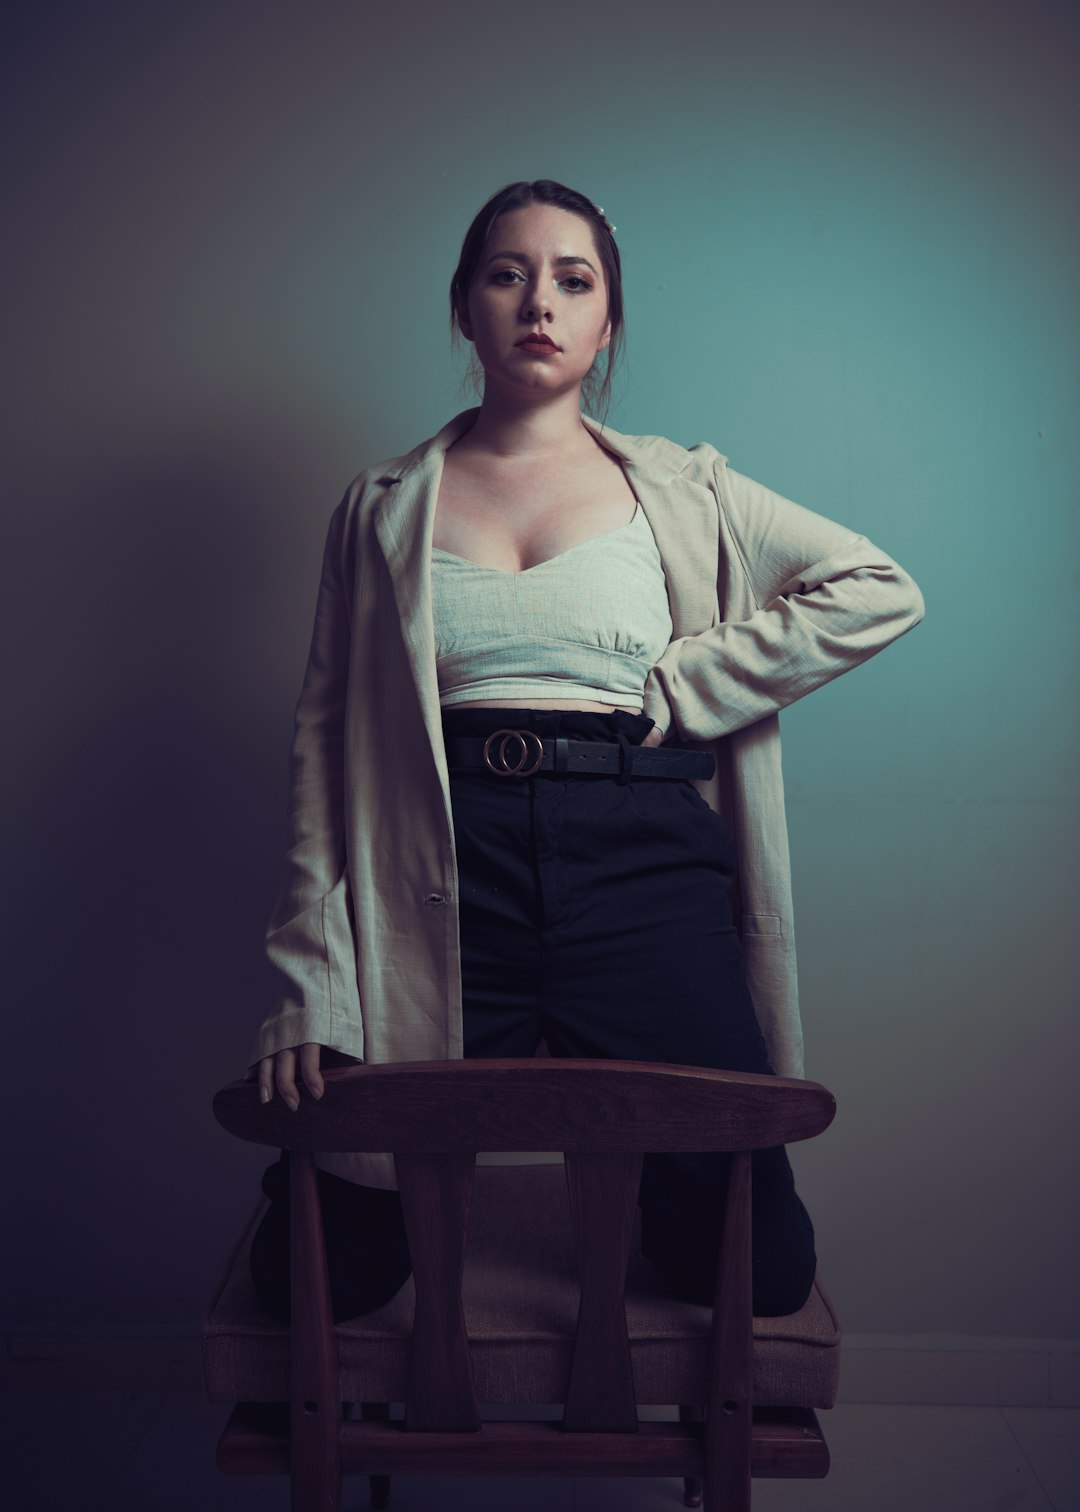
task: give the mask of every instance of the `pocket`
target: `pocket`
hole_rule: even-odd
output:
[[[737,867],[737,851],[733,835],[726,821],[704,798],[690,780],[671,781],[670,786],[677,790],[679,803],[688,823],[692,826],[703,851],[703,858],[710,867],[716,868],[734,877]]]
[[[346,1047],[360,1059],[363,1055],[363,1024],[359,986],[359,954],[347,868],[321,903],[321,921],[325,958],[331,1042]]]
[[[744,936],[768,937],[779,938],[783,936],[783,922],[781,916],[772,914],[745,914],[742,920],[742,932]]]
[[[348,870],[346,869],[321,902],[321,924],[325,956],[333,978],[334,973],[347,982],[355,982],[357,974],[358,954]]]

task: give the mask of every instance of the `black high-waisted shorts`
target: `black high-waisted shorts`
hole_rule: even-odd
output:
[[[741,946],[727,898],[735,867],[734,843],[726,825],[688,780],[537,773],[529,778],[497,777],[481,768],[450,772],[459,883],[465,1056],[528,1056],[543,1039],[552,1056],[633,1059],[771,1072],[743,972]],[[719,1233],[720,1199],[728,1173],[726,1155],[648,1155],[641,1184],[642,1247],[677,1295],[711,1301]],[[381,1305],[410,1273],[397,1193],[362,1187],[320,1171],[335,1314],[345,1318]],[[797,1195],[785,1151],[779,1147],[753,1156],[754,1309],[760,1315],[795,1311],[808,1296],[816,1266],[812,1225]],[[502,728],[529,728],[542,736],[639,743],[653,724],[645,716],[538,710],[448,708],[442,716],[446,735],[484,736]],[[262,1184],[273,1202],[253,1245],[252,1270],[263,1304],[279,1318],[288,1311],[287,1197],[284,1165],[269,1168]]]

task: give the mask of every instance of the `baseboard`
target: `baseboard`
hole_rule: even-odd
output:
[[[957,1405],[1080,1407],[1080,1340],[985,1339],[962,1336],[908,1336],[852,1335],[844,1339],[839,1401],[845,1404]],[[196,1326],[168,1326],[136,1332],[63,1332],[44,1329],[6,1335],[0,1379],[5,1387],[48,1390],[202,1391],[201,1346]]]

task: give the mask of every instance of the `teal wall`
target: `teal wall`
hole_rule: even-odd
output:
[[[12,876],[7,1105],[30,1153],[25,1193],[33,1231],[6,1291],[26,1327],[138,1328],[195,1318],[263,1162],[209,1122],[210,1093],[240,1071],[270,991],[259,944],[282,858],[287,747],[327,515],[358,468],[414,445],[469,401],[448,345],[445,291],[467,220],[489,192],[514,177],[554,176],[597,198],[615,223],[625,265],[630,340],[613,425],[718,445],[740,470],[873,538],[913,571],[928,599],[925,625],[880,658],[783,717],[809,1070],[839,1094],[837,1125],[796,1157],[832,1289],[853,1332],[1067,1338],[1079,1333],[1075,1185],[1076,523],[1076,25],[1064,4],[640,4],[158,3],[27,7],[3,51],[9,222],[2,249],[8,391],[3,407],[12,664],[6,678]]]

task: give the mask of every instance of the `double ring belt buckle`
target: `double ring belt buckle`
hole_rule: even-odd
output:
[[[533,775],[541,766],[544,753],[542,740],[535,732],[528,730],[503,729],[495,731],[486,738],[483,749],[483,760],[489,771],[496,775],[512,777],[527,777]]]

